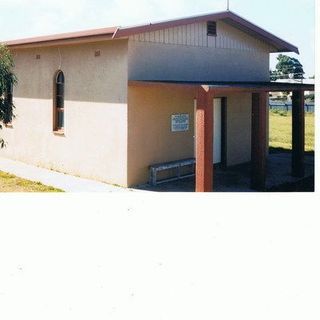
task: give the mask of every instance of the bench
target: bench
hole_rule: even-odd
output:
[[[195,175],[193,169],[193,173],[189,174],[181,175],[181,168],[187,166],[195,165],[195,158],[187,158],[189,159],[185,159],[161,163],[154,164],[149,167],[150,172],[150,176],[149,183],[153,186],[157,185],[157,184],[175,180],[183,179],[189,177],[191,177]],[[169,170],[171,169],[176,169],[176,176],[158,181],[157,180],[157,173],[162,171]]]

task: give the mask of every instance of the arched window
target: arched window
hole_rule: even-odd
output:
[[[55,87],[54,109],[54,130],[57,131],[63,131],[64,127],[64,89],[65,81],[63,72],[60,69],[56,74],[54,87]]]

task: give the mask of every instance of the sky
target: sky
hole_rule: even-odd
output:
[[[144,0],[125,0],[121,1],[109,0],[0,0],[0,41],[17,39],[34,36],[75,31],[112,26],[126,26],[177,18],[225,10],[227,0]],[[287,54],[298,59],[303,65],[307,77],[315,75],[315,46],[314,42],[315,32],[315,7],[314,0],[270,0],[266,1],[256,0],[230,0],[230,10],[283,39],[297,46],[300,50],[300,55]],[[277,54],[271,54],[271,70],[275,67]]]

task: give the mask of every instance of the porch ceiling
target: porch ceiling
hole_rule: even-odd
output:
[[[314,91],[314,84],[290,83],[264,82],[252,81],[254,82],[237,82],[229,81],[231,82],[209,81],[185,81],[163,80],[129,80],[129,86],[168,86],[191,87],[193,88],[201,86],[203,87],[208,91],[220,91],[227,92],[225,91],[233,92],[238,91],[247,92],[260,92],[262,91],[267,92],[290,91],[298,90],[307,91]]]

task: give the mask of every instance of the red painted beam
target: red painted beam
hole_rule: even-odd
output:
[[[213,192],[213,94],[209,90],[205,90],[203,87],[199,87],[197,94],[196,119],[196,192]]]
[[[266,159],[267,137],[266,127],[267,123],[267,92],[262,92],[258,93],[252,93],[252,128],[251,151],[251,188],[258,191],[265,191],[266,175]]]
[[[305,132],[305,122],[304,99],[304,90],[299,90],[297,91],[293,91],[292,98],[292,176],[297,177],[304,177],[304,166]]]

